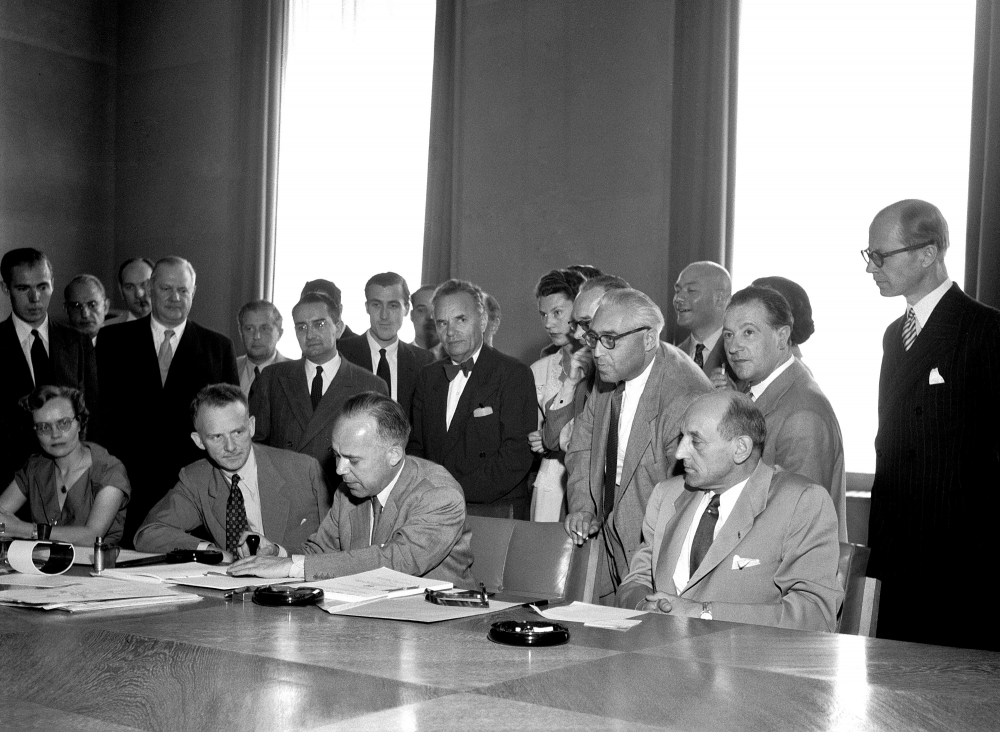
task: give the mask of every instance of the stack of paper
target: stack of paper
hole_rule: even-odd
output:
[[[540,614],[548,619],[563,622],[579,622],[590,627],[598,627],[615,630],[627,630],[642,622],[633,618],[646,614],[645,611],[625,609],[584,603],[576,601],[568,605],[544,609],[532,606]]]
[[[209,574],[225,574],[225,568],[194,562],[167,564],[138,567],[105,569],[101,576],[105,578],[136,581],[154,584],[158,584],[195,577],[203,577]]]
[[[3,578],[4,589],[0,590],[0,605],[48,610],[56,609],[71,612],[82,612],[122,608],[136,608],[154,605],[187,603],[200,601],[201,596],[182,592],[168,587],[103,578],[73,577],[31,577],[23,575]]]
[[[385,567],[380,568],[356,574],[325,580],[309,582],[298,582],[291,585],[297,587],[315,587],[324,590],[324,599],[320,604],[321,609],[331,613],[335,613],[375,601],[424,593],[424,589],[443,590],[453,588],[453,582],[417,577],[403,573]]]

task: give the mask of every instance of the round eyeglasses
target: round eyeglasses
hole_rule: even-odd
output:
[[[650,326],[644,326],[619,334],[598,334],[589,330],[584,334],[583,339],[590,348],[595,348],[598,342],[608,350],[613,350],[616,346],[618,341],[626,336],[645,331],[650,330]]]
[[[38,422],[33,425],[36,434],[47,436],[57,431],[62,433],[68,430],[77,417],[73,416],[60,419],[53,422]]]

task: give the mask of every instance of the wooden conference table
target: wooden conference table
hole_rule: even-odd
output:
[[[0,729],[5,730],[398,730],[903,730],[1000,730],[1000,654],[652,615],[626,633],[572,625],[569,645],[531,650],[496,645],[486,638],[489,625],[499,617],[538,617],[526,609],[432,625],[328,615],[315,608],[266,608],[213,596],[189,605],[121,614],[79,615],[0,608]]]

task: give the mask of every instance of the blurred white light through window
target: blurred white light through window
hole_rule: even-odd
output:
[[[867,247],[868,223],[881,208],[903,198],[922,198],[939,206],[949,223],[952,243],[946,259],[951,279],[963,285],[970,135],[975,0],[841,0],[833,4],[792,0],[743,0],[740,37],[734,260],[734,289],[742,288],[759,276],[781,275],[800,283],[810,295],[816,332],[802,347],[803,359],[834,406],[844,434],[847,470],[874,473],[874,439],[877,428],[877,393],[884,328],[905,311],[903,298],[881,299],[858,251]]]
[[[420,285],[424,225],[435,14],[434,0],[292,0],[288,54],[281,110],[274,301],[286,321],[279,349],[290,358],[301,356],[292,325],[291,310],[306,280],[322,278],[334,281],[343,293],[344,320],[359,334],[370,325],[364,306],[364,283],[377,272],[394,271],[406,278],[412,292]],[[406,318],[399,337],[412,342],[412,326]]]

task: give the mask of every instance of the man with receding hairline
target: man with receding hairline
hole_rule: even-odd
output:
[[[96,346],[98,333],[104,325],[110,306],[103,283],[95,276],[88,274],[80,274],[73,278],[64,289],[64,303],[70,323],[74,328],[91,339],[92,344]]]
[[[239,311],[237,317],[241,339],[246,350],[245,354],[236,359],[242,392],[248,396],[253,383],[261,372],[272,364],[285,362],[289,359],[277,351],[277,344],[283,333],[281,314],[271,302],[264,300],[254,300],[243,305]]]
[[[688,330],[690,335],[677,346],[690,356],[710,379],[720,368],[724,369],[728,378],[735,381],[735,376],[726,358],[722,338],[723,319],[732,289],[731,279],[727,270],[719,264],[709,261],[699,261],[688,265],[680,274],[675,284],[673,302],[678,325]]]
[[[940,211],[930,203],[908,198],[880,210],[870,225],[868,247],[861,253],[882,297],[904,297],[906,310],[885,332],[879,390],[876,461],[868,539],[872,551],[868,574],[883,580],[878,625],[878,637],[1000,651],[1000,629],[979,601],[955,598],[950,607],[956,617],[947,617],[933,588],[943,581],[956,592],[967,594],[993,575],[993,534],[1000,507],[1000,494],[994,489],[1000,469],[1000,429],[996,426],[1000,405],[1000,313],[968,297],[948,276],[944,260],[949,244],[948,226]]]
[[[153,262],[146,258],[134,258],[125,261],[120,265],[118,275],[119,289],[125,301],[127,309],[127,314],[124,322],[129,322],[144,317],[149,314],[151,307],[149,299],[149,281],[154,266]]]

